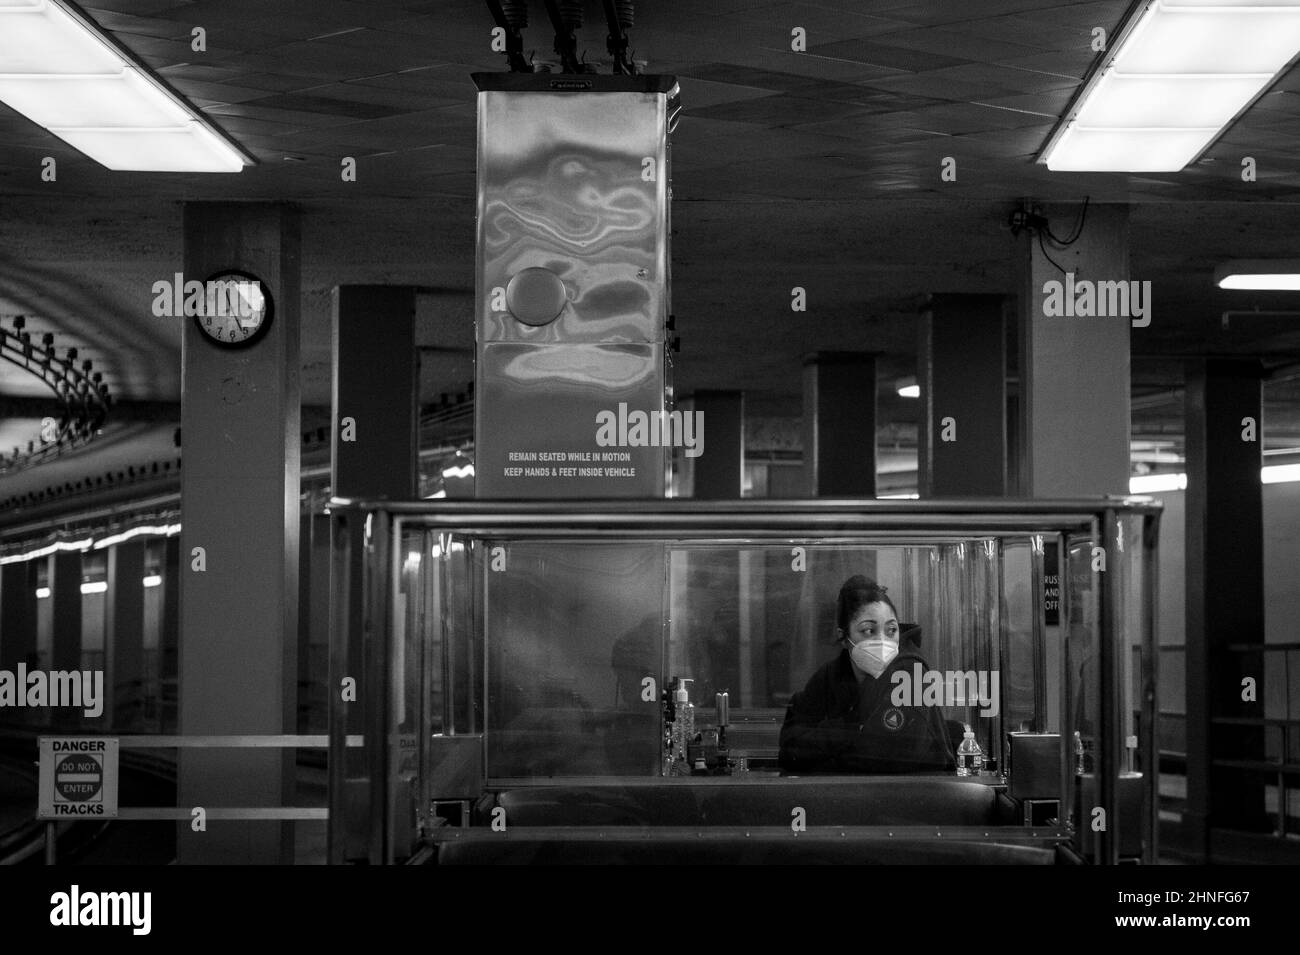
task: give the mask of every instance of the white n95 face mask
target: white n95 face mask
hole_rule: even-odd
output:
[[[874,678],[878,678],[898,654],[898,643],[882,638],[873,638],[858,643],[851,648],[851,657],[858,666]]]

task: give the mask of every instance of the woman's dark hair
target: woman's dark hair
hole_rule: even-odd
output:
[[[854,617],[862,607],[875,602],[882,602],[888,605],[897,617],[898,611],[884,588],[872,580],[861,575],[854,575],[843,584],[838,596],[836,621],[839,631],[847,632]]]

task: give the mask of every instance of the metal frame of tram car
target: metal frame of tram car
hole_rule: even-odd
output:
[[[330,857],[332,862],[793,861],[1030,863],[1156,861],[1155,584],[1159,505],[1144,499],[1091,501],[776,501],[331,503],[336,543],[331,642],[331,683],[355,678],[355,699],[334,698],[331,713]],[[788,566],[795,546],[811,558],[794,624],[801,644],[832,651],[819,637],[846,567],[865,567],[891,582],[902,613],[925,621],[930,667],[991,666],[1003,672],[999,713],[975,725],[998,773],[973,780],[946,775],[781,777],[771,765],[781,708],[732,706],[731,772],[665,778],[659,693],[671,677],[695,674],[683,631],[694,593],[709,592],[724,604],[736,592],[741,615],[780,601],[770,566]],[[1049,605],[1053,554],[1060,586],[1057,614]],[[713,706],[699,705],[700,725],[707,725]],[[737,577],[718,574],[726,554]]]

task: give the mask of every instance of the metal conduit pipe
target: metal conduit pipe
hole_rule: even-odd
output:
[[[583,0],[558,0],[558,5],[561,18],[567,28],[574,32],[583,26]]]
[[[565,10],[560,9],[562,2],[571,17],[573,4],[568,0],[545,0],[545,5],[548,15],[555,30],[554,51],[560,58],[563,72],[573,74],[585,72],[577,59],[577,44],[574,29],[567,21]],[[579,25],[581,20],[581,12],[579,8],[578,15]]]
[[[517,30],[521,30],[528,25],[528,10],[526,0],[499,0],[505,18],[510,26]]]
[[[633,0],[602,0],[609,32],[607,39],[607,48],[613,60],[614,72],[618,74],[631,75],[635,73],[635,68],[628,58],[628,39],[625,31],[632,26],[634,17],[634,7]]]
[[[506,46],[505,52],[511,72],[533,72],[532,66],[524,58],[521,31],[528,23],[526,0],[485,0],[497,26],[504,30]]]

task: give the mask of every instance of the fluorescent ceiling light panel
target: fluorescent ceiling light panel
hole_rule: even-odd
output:
[[[1158,0],[1147,11],[1140,26],[1115,54],[1114,63],[1123,73],[1191,74],[1198,73],[1277,73],[1292,59],[1300,48],[1300,6],[1288,9],[1269,2],[1232,6],[1188,6],[1172,0]]]
[[[1254,74],[1222,76],[1194,75],[1185,76],[1129,75],[1107,70],[1094,88],[1089,106],[1096,115],[1104,116],[1109,127],[1126,129],[1217,128],[1226,124],[1252,100],[1263,83],[1271,79],[1272,74]]]
[[[176,127],[188,123],[191,117],[180,105],[168,98],[159,98],[155,87],[136,70],[127,67],[115,76],[84,76],[35,77],[19,74],[0,74],[0,100],[35,122],[49,129],[60,127]]]
[[[1088,128],[1072,125],[1058,141],[1047,166],[1053,171],[1111,171],[1144,172],[1177,171],[1187,164],[1187,157],[1196,155],[1217,131],[1213,129],[1170,130],[1158,129],[1112,129]]]
[[[1178,172],[1199,155],[1300,52],[1300,0],[1153,0],[1120,35],[1105,65],[1093,75],[1040,158],[1052,171]]]
[[[198,122],[192,121],[183,127],[154,129],[88,128],[62,127],[50,131],[112,170],[124,171],[195,172],[239,172],[244,161],[222,140]]]
[[[0,565],[5,565],[42,557],[58,552],[81,551],[89,550],[94,539],[88,538],[81,541],[58,541],[26,552],[14,554],[0,558]]]
[[[174,533],[173,528],[179,528],[179,525],[140,525],[124,531],[112,534],[98,540],[93,544],[93,549],[98,550],[104,549],[140,536],[166,536]]]
[[[1300,290],[1300,260],[1241,260],[1228,262],[1216,269],[1214,279],[1219,288],[1231,290]]]
[[[0,4],[0,63],[4,72],[37,75],[81,74],[118,74],[126,64],[118,52],[61,7],[47,1],[34,7]]]
[[[1185,490],[1187,486],[1187,477],[1185,473],[1167,473],[1154,475],[1134,476],[1130,478],[1130,494],[1141,494],[1165,492],[1179,490]]]
[[[1187,475],[1183,473],[1150,475],[1130,477],[1130,493],[1137,494],[1166,492],[1187,489]],[[1260,476],[1262,484],[1270,484],[1300,482],[1300,465],[1274,465],[1261,468]]]
[[[1219,283],[1219,288],[1238,290],[1300,290],[1300,274],[1290,274],[1278,273],[1276,274],[1239,275],[1226,276]]]
[[[96,29],[55,0],[0,0],[0,100],[110,169],[126,171],[239,172],[248,159],[207,124],[202,116],[162,86]]]
[[[1261,469],[1261,480],[1263,484],[1300,482],[1300,465],[1276,465],[1274,466],[1266,466]]]

